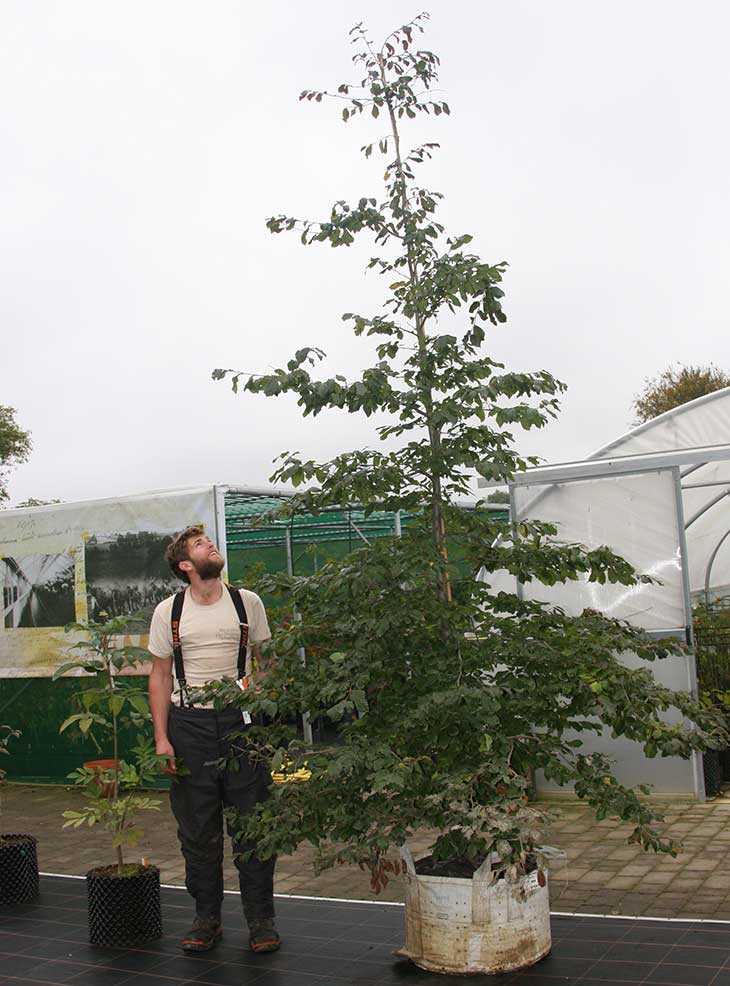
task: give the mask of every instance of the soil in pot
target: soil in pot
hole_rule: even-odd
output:
[[[89,929],[89,939],[92,944],[107,946],[129,946],[160,938],[162,933],[159,871],[158,867],[131,864],[122,867],[121,877],[116,865],[98,867],[86,873]]]
[[[142,874],[148,869],[152,869],[140,863],[132,863],[130,864],[123,864],[121,868],[116,864],[95,868],[89,872],[88,877],[91,873],[96,877],[103,877],[120,879],[122,878],[136,876]]]
[[[472,879],[474,874],[483,863],[486,857],[482,855],[472,859],[465,857],[436,861],[429,855],[414,862],[417,875],[440,877],[448,877],[462,879]],[[537,860],[535,856],[531,854],[527,856],[526,874],[530,873],[538,868]],[[492,866],[493,870],[498,870],[497,878],[504,875],[502,863],[498,862]],[[545,885],[541,880],[540,885]]]
[[[0,906],[25,902],[37,898],[39,894],[39,880],[37,858],[37,840],[32,835],[16,834],[2,834],[0,838]]]
[[[428,876],[451,877],[465,879],[471,879],[474,873],[484,859],[480,859],[477,863],[465,858],[461,858],[438,861],[434,861],[433,857],[429,855],[415,862],[416,874]]]

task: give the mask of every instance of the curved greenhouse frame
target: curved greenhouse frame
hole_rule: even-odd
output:
[[[533,582],[520,585],[506,573],[480,574],[496,590],[517,591],[522,597],[548,602],[576,615],[588,607],[639,626],[654,636],[677,636],[693,642],[692,604],[730,595],[730,387],[671,410],[634,429],[580,461],[535,467],[515,476],[510,484],[510,513],[515,525],[528,518],[556,524],[559,541],[595,548],[606,545],[628,560],[637,571],[650,575],[654,582],[630,587],[590,583],[586,579],[550,587]],[[617,758],[619,776],[628,783],[651,781],[658,792],[705,797],[700,757],[689,763],[674,758],[648,761],[635,743],[603,736],[593,746]],[[672,658],[653,667],[656,677],[668,686],[698,694],[694,655]]]

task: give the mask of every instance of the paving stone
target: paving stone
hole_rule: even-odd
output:
[[[552,909],[564,912],[645,915],[666,917],[730,919],[730,799],[699,805],[688,803],[666,803],[659,807],[667,813],[664,834],[683,842],[685,851],[675,860],[665,855],[653,856],[623,842],[633,827],[614,818],[595,823],[589,809],[570,801],[539,802],[541,806],[560,813],[546,841],[567,851],[568,862],[551,866],[550,889]],[[41,870],[79,875],[109,856],[108,841],[104,832],[85,829],[82,842],[77,832],[60,828],[61,811],[79,804],[81,795],[74,789],[10,784],[5,787],[3,829],[31,831],[38,836]],[[279,859],[276,884],[277,893],[374,899],[369,886],[369,875],[354,867],[343,867],[314,876],[312,865],[314,853],[311,846]],[[167,797],[163,796],[160,813],[135,850],[160,866],[163,883],[183,885],[184,869]],[[235,890],[239,884],[226,839],[225,887]],[[379,900],[401,900],[404,892],[404,881],[392,880]],[[417,853],[429,845],[429,832],[416,833],[411,843]]]
[[[648,873],[652,868],[649,863],[632,863],[619,870],[619,876],[634,876],[641,877]]]
[[[691,871],[713,871],[717,869],[718,863],[716,859],[694,858],[687,863],[687,869]]]
[[[609,859],[625,860],[631,860],[635,859],[642,854],[642,850],[631,846],[617,848],[610,852]]]
[[[715,889],[722,890],[727,894],[728,882],[728,874],[726,872],[721,874],[714,873],[706,878],[703,882],[704,889]]]
[[[572,881],[581,880],[590,870],[590,868],[584,867],[567,867],[559,871],[555,872],[551,869],[549,873],[554,874],[554,878],[564,881]]]
[[[636,885],[637,878],[633,877],[612,877],[607,883],[607,887],[614,890],[620,890],[632,888]]]
[[[674,880],[675,874],[667,872],[662,872],[657,870],[646,874],[642,879],[643,884],[655,885],[668,884]]]

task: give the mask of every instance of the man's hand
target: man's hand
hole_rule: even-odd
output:
[[[259,644],[252,644],[252,651],[253,663],[252,673],[249,677],[249,683],[254,685],[254,695],[260,695],[262,691],[261,685],[265,680],[271,670],[275,667],[276,659],[274,653],[268,653],[266,657],[262,657]]]
[[[175,757],[175,751],[168,739],[156,741],[156,753],[160,756],[167,756],[169,759],[166,767],[162,768],[162,773],[175,774],[176,772]]]

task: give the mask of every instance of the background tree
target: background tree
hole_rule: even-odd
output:
[[[359,233],[371,235],[378,253],[367,265],[389,285],[384,308],[374,315],[344,314],[355,335],[373,337],[376,361],[351,382],[338,374],[318,380],[310,372],[325,356],[313,346],[300,349],[286,366],[264,375],[218,369],[212,375],[256,395],[295,394],[305,417],[336,409],[390,418],[376,430],[386,446],[345,451],[323,464],[286,452],[271,480],[305,488],[286,503],[286,510],[316,513],[350,504],[408,512],[412,519],[398,538],[378,538],[306,577],[266,576],[259,588],[283,594],[300,619],[286,621],[275,633],[276,664],[259,688],[243,691],[228,681],[204,691],[219,704],[234,703],[271,717],[272,730],[253,728],[240,737],[251,753],[273,751],[274,767],[293,775],[306,763],[311,775],[307,783],[278,785],[273,798],[243,818],[228,815],[239,840],[255,839],[260,855],[290,851],[304,839],[316,846],[320,866],[353,859],[370,868],[375,890],[387,880],[387,852],[420,828],[435,831],[431,854],[447,875],[469,873],[492,851],[514,878],[531,868],[546,825],[544,812],[525,798],[533,771],[574,788],[602,817],[611,812],[636,823],[633,839],[647,847],[675,851],[655,830],[656,809],[616,779],[607,756],[583,753],[575,733],[608,731],[640,742],[647,755],[684,755],[718,741],[718,720],[688,697],[659,686],[647,668],[628,669],[615,656],[628,650],[651,662],[680,645],[646,638],[638,629],[589,610],[577,616],[476,581],[474,572],[507,570],[524,582],[535,579],[549,585],[579,578],[632,585],[645,579],[606,547],[591,550],[556,542],[554,526],[527,520],[511,536],[483,510],[465,511],[459,501],[471,493],[475,472],[502,484],[531,463],[516,452],[510,427],[543,427],[557,412],[562,385],[548,371],[513,372],[483,353],[488,332],[506,323],[501,284],[506,264],[488,264],[469,250],[470,235],[448,235],[435,216],[441,195],[415,183],[415,172],[436,150],[434,142],[404,149],[400,127],[419,114],[448,114],[447,103],[433,97],[439,58],[414,44],[426,15],[421,15],[374,47],[360,24],[351,32],[360,81],[340,85],[335,93],[305,89],[300,98],[315,105],[330,97],[341,102],[344,122],[367,114],[387,128],[362,147],[365,156],[387,154],[384,195],[335,204],[328,218],[317,220],[278,215],[267,222],[272,233],[296,230],[304,244],[349,245]],[[278,725],[303,710],[337,723],[341,742],[325,750],[286,740]],[[459,336],[448,331],[461,313],[464,321]]]
[[[16,504],[17,508],[35,507],[40,506],[57,504],[63,501],[57,498],[49,499],[40,499],[31,497]]]
[[[13,468],[28,459],[31,449],[30,433],[22,429],[15,419],[16,411],[12,407],[0,405],[0,502],[9,498],[6,487],[8,473]]]
[[[684,366],[677,364],[669,367],[653,378],[646,378],[643,391],[635,397],[632,406],[635,416],[635,425],[644,423],[667,411],[700,397],[730,386],[730,375],[711,364],[707,366]]]

